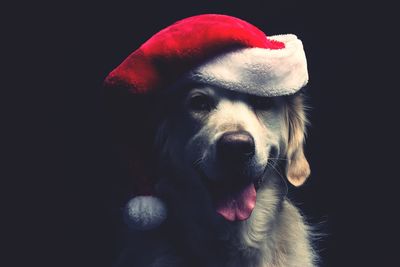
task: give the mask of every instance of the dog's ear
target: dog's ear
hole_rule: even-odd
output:
[[[301,94],[296,94],[296,95],[289,97],[288,105],[286,109],[286,120],[288,128],[288,142],[286,154],[287,156],[286,172],[286,176],[288,180],[291,184],[295,186],[299,186],[303,184],[306,180],[310,174],[310,168],[304,154],[303,147],[305,137],[305,133],[307,121],[306,116],[304,110],[303,98]]]

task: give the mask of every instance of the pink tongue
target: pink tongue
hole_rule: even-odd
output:
[[[216,211],[221,215],[227,220],[232,221],[241,220],[245,220],[250,217],[251,213],[255,207],[256,199],[256,192],[255,188],[253,184],[250,184],[237,193],[234,194],[217,201],[216,206]]]

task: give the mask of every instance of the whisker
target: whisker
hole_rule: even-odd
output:
[[[193,165],[196,169],[197,168],[202,164],[203,160],[203,159],[201,156],[200,158],[194,161],[193,160]]]
[[[275,160],[279,160],[290,161],[288,159],[284,158],[269,158],[267,159]]]
[[[267,165],[267,166],[271,166],[274,171],[279,175],[283,182],[284,182],[286,191],[285,195],[289,194],[288,193],[288,187],[287,182],[285,178],[281,173],[276,167],[277,166],[273,165],[277,163],[276,162],[276,161],[271,160],[273,161],[274,164],[273,163],[272,165],[268,160]]]

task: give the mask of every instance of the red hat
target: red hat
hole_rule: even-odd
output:
[[[198,81],[258,95],[271,96],[286,95],[294,93],[306,84],[308,80],[307,64],[302,42],[293,34],[271,36],[267,37],[263,32],[254,26],[244,21],[234,17],[223,15],[208,14],[186,18],[162,30],[149,39],[138,49],[131,54],[116,68],[108,75],[105,81],[105,86],[125,88],[134,94],[144,94],[165,89],[173,85],[183,77],[188,75],[193,79]]]
[[[126,90],[134,95],[154,93],[179,85],[183,81],[188,80],[241,92],[263,96],[277,96],[293,94],[305,85],[308,81],[307,63],[302,43],[295,35],[289,34],[285,35],[267,36],[258,28],[240,19],[226,15],[206,14],[183,19],[160,31],[148,40],[130,55],[105,78],[105,86],[113,89]],[[128,204],[126,211],[128,222],[136,228],[145,229],[153,228],[160,224],[166,217],[166,210],[164,205],[153,196],[142,197],[133,198]]]

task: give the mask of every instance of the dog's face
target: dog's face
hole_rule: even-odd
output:
[[[268,157],[272,154],[276,157],[281,143],[283,114],[280,110],[282,107],[279,103],[279,99],[255,97],[224,90],[217,90],[213,88],[207,87],[205,88],[191,90],[186,97],[184,104],[184,112],[190,116],[197,131],[190,138],[186,146],[185,157],[190,160],[199,171],[211,181],[218,182],[226,180],[236,181],[245,180],[256,182],[260,180],[268,162]]]
[[[210,195],[217,212],[229,221],[244,220],[250,216],[256,202],[257,191],[268,178],[266,174],[269,169],[276,170],[278,161],[283,160],[287,166],[287,172],[289,181],[296,185],[301,184],[309,174],[308,165],[304,158],[302,147],[305,121],[302,104],[284,97],[260,97],[207,86],[192,86],[177,98],[177,102],[168,114],[159,130],[158,137],[158,144],[162,149],[161,155],[170,160],[170,164],[189,173],[187,179],[198,179],[204,187],[205,193]]]

